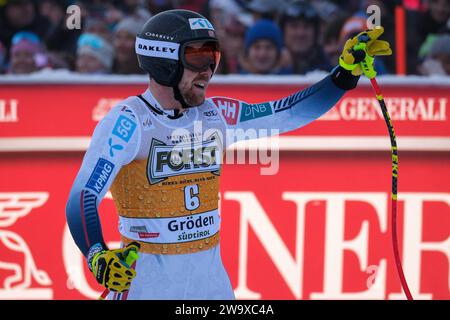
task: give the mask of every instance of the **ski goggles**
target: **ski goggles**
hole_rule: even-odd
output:
[[[183,66],[195,72],[203,72],[210,68],[214,74],[216,70],[220,61],[221,56],[219,42],[209,40],[202,42],[197,41],[184,44],[181,51],[181,59]]]

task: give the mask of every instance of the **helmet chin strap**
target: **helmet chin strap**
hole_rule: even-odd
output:
[[[188,105],[186,101],[184,99],[178,87],[178,85],[177,85],[173,87],[173,91],[175,100],[177,100],[181,105],[184,109],[190,108],[193,106]]]
[[[183,109],[186,109],[194,107],[188,104],[187,103],[184,99],[179,89],[178,85],[181,78],[183,74],[183,67],[181,67],[181,70],[179,78],[180,80],[178,80],[176,85],[172,87],[173,89],[174,97],[181,105]],[[180,116],[181,116],[180,111],[177,109],[175,109],[175,116],[176,118]],[[211,65],[211,69],[213,72],[213,74],[211,76],[214,74],[215,66],[213,65]]]
[[[179,63],[178,70],[178,74],[179,74],[177,79],[175,82],[176,84],[172,87],[175,100],[177,100],[181,105],[183,109],[187,109],[193,107],[189,105],[188,105],[186,101],[184,99],[180,91],[178,86],[181,79],[184,71],[184,67],[180,64]],[[174,117],[177,118],[181,117],[182,115],[179,109],[175,109],[174,113]]]

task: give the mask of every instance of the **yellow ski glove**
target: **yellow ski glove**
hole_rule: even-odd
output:
[[[339,59],[339,65],[345,69],[351,71],[352,75],[358,76],[364,73],[367,77],[371,78],[375,77],[376,73],[373,68],[374,56],[392,55],[392,51],[390,45],[387,41],[379,40],[377,39],[384,33],[384,27],[378,26],[371,30],[367,30],[346,41],[343,51]]]
[[[131,282],[136,275],[136,271],[131,268],[132,263],[139,257],[137,253],[141,246],[137,242],[133,242],[124,248],[113,250],[105,250],[99,247],[99,249],[91,248],[90,252],[91,260],[88,255],[88,264],[98,283],[111,290],[111,291],[122,292],[128,291],[131,285]]]

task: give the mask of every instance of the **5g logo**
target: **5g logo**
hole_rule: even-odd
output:
[[[193,185],[187,186],[184,189],[185,205],[186,209],[191,211],[197,209],[200,205],[200,200],[198,196],[199,192],[199,188],[197,184]]]

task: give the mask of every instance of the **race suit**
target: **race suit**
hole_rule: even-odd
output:
[[[267,129],[268,134],[275,128],[281,133],[299,128],[315,120],[334,106],[346,91],[337,85],[330,75],[314,85],[280,100],[255,104],[222,97],[208,98],[199,106],[178,114],[163,109],[147,89],[142,95],[130,97],[117,104],[98,124],[70,193],[66,211],[70,231],[77,245],[86,257],[93,244],[104,243],[97,209],[106,192],[110,189],[119,217],[119,230],[123,246],[135,240],[141,244],[139,258],[134,265],[137,275],[127,293],[119,294],[112,292],[108,295],[108,299],[234,299],[233,289],[221,259],[219,240],[220,216],[218,209],[219,182],[223,151],[234,142],[227,138],[227,131],[233,129]]]

